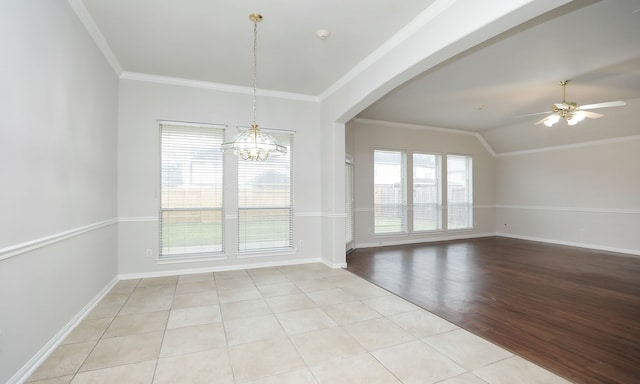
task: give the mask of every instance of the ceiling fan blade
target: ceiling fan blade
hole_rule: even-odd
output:
[[[605,115],[602,114],[588,111],[582,111],[585,115],[585,117],[593,119],[599,118]]]
[[[622,106],[626,105],[626,102],[622,101],[609,101],[611,102],[607,102],[592,104],[580,106],[579,108],[583,110],[593,109],[600,108],[613,107]]]
[[[550,111],[544,111],[546,112],[541,112],[529,114],[517,116],[513,117],[514,119],[527,117],[539,115],[544,114],[548,114],[552,112]]]
[[[545,120],[546,120],[552,115],[548,115],[550,116],[547,116],[536,122],[535,125],[538,125],[545,122]]]

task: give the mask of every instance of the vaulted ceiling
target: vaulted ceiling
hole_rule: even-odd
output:
[[[497,153],[502,153],[640,135],[640,0],[577,0],[548,12],[454,57],[405,83],[360,112],[357,117],[371,119],[478,132]],[[328,90],[409,24],[421,13],[436,5],[443,6],[444,0],[326,0],[322,1],[196,0],[69,0],[78,9],[86,9],[85,20],[95,27],[94,34],[103,37],[103,48],[113,65],[124,73],[133,73],[244,87],[251,86],[253,26],[247,15],[258,11],[266,18],[258,27],[258,88],[322,99]],[[562,101],[562,90],[557,81],[570,79],[566,99],[581,105],[616,100],[626,101],[628,106],[596,110],[606,116],[596,120],[586,120],[571,128],[562,122],[551,128],[533,124],[545,115],[519,118],[513,117],[550,110],[551,104]],[[315,36],[318,29],[329,30],[329,37],[323,40]]]

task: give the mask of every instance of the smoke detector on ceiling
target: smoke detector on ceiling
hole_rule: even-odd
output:
[[[324,40],[328,38],[330,34],[330,33],[328,30],[324,29],[320,29],[316,31],[316,35],[319,39]]]

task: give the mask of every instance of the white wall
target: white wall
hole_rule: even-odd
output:
[[[495,234],[494,189],[495,180],[494,173],[494,158],[477,136],[469,133],[400,124],[386,123],[357,119],[349,124],[348,149],[352,151],[355,179],[355,235],[356,247],[361,247],[413,243],[446,239],[475,237]],[[387,149],[404,150],[409,157],[413,152],[423,152],[439,154],[444,158],[446,154],[463,154],[473,156],[473,178],[474,228],[470,230],[440,231],[410,234],[375,236],[373,233],[374,213],[373,149]]]
[[[593,143],[589,145],[500,157],[496,158],[496,202],[497,206],[496,229],[500,235],[637,254],[640,253],[640,135],[631,137]]]
[[[13,382],[19,379],[50,343],[117,275],[116,240],[116,164],[117,78],[66,1],[15,0],[3,2],[0,12],[0,45],[3,51],[0,67],[0,113],[3,123],[0,129],[0,171],[2,182],[0,195],[0,382]]]
[[[345,124],[376,100],[412,78],[433,68],[460,53],[494,36],[563,4],[570,0],[517,0],[498,2],[480,2],[473,0],[458,0],[454,2],[439,1],[418,16],[401,31],[342,78],[322,96],[321,126],[322,134],[322,183],[323,230],[325,234],[325,255],[336,265],[345,264],[344,166],[345,148]]]
[[[322,257],[320,162],[319,106],[317,102],[265,96],[257,96],[257,121],[261,127],[294,130],[293,168],[294,172],[294,243],[297,249],[295,254],[267,255],[241,259],[236,256],[237,238],[234,230],[237,226],[237,180],[225,179],[226,234],[225,238],[226,258],[222,260],[172,264],[163,264],[156,261],[159,245],[158,224],[159,200],[159,129],[158,120],[165,120],[221,124],[226,124],[228,139],[236,133],[236,126],[247,126],[252,122],[251,94],[156,83],[131,79],[121,79],[119,103],[118,160],[119,272],[128,277],[137,275],[164,274],[174,271],[185,271],[202,268],[211,270],[313,261],[319,261]],[[237,157],[228,153],[225,158],[225,168],[231,170],[237,167]],[[144,256],[147,249],[152,249],[153,258]]]

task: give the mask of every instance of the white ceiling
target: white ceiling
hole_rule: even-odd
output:
[[[247,16],[256,11],[265,18],[258,26],[258,87],[268,90],[318,96],[431,4],[435,0],[402,0],[402,7],[398,7],[397,0],[187,0],[82,0],[124,71],[242,86],[252,86],[253,24]],[[316,37],[317,29],[326,29],[332,34],[324,41]]]
[[[640,124],[614,124],[623,118],[640,120],[640,0],[578,0],[525,23],[449,60],[397,88],[360,113],[358,117],[479,132],[494,150],[500,153],[640,134]],[[252,81],[253,26],[247,15],[258,11],[266,18],[258,27],[258,88],[318,97],[437,0],[341,0],[180,0],[69,0],[83,3],[123,71],[248,87]],[[595,110],[606,115],[599,120],[585,121],[574,127],[551,130],[543,125],[533,125],[541,116],[517,119],[512,117],[549,110],[552,103],[562,101],[562,88],[556,83],[565,79],[572,80],[567,89],[567,100],[582,105],[614,100],[627,100],[628,106]],[[332,34],[325,41],[314,36],[317,29],[327,29]]]

